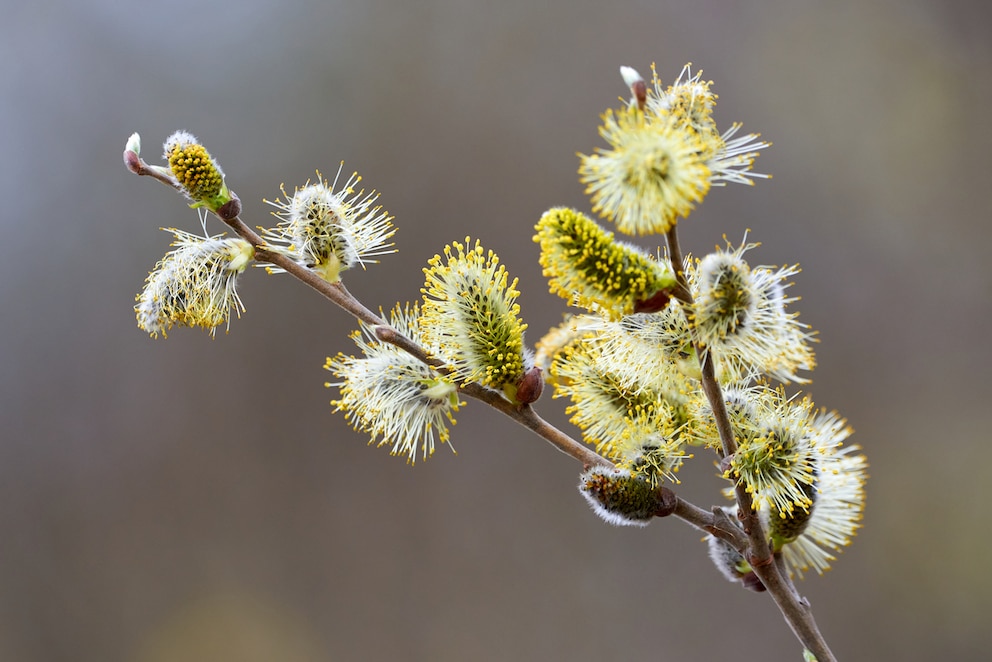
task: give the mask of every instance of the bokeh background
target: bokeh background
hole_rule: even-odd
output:
[[[800,660],[800,649],[769,599],[728,585],[710,566],[698,533],[676,521],[658,521],[642,531],[611,528],[598,521],[575,491],[578,465],[511,422],[473,402],[462,411],[449,449],[412,468],[367,443],[328,407],[323,358],[350,349],[351,320],[295,281],[253,270],[241,282],[247,312],[225,336],[180,329],[156,342],[135,327],[133,297],[170,240],[160,227],[199,228],[196,216],[171,190],[125,172],[120,155],[129,133],[141,131],[149,161],[173,129],[191,130],[219,157],[252,225],[272,223],[263,201],[321,171],[358,170],[396,219],[400,252],[345,281],[371,308],[419,298],[422,265],[446,243],[470,234],[497,252],[520,282],[522,310],[535,341],[565,310],[542,281],[531,226],[553,204],[589,209],[576,175],[577,157],[597,146],[598,115],[625,94],[617,66],[657,67],[668,83],[689,60],[715,82],[721,127],[737,119],[775,143],[757,163],[773,180],[715,190],[682,227],[683,247],[698,254],[745,232],[764,244],[748,257],[766,264],[800,263],[801,318],[821,333],[812,396],[849,419],[872,464],[864,528],[830,573],[800,584],[840,659],[979,659],[992,647],[989,491],[990,318],[992,27],[987,2],[867,0],[725,3],[713,0],[320,2],[41,2],[4,5],[0,34],[0,126],[3,259],[0,268],[0,661],[327,660]],[[681,494],[709,506],[721,487],[710,458],[699,455],[682,474]],[[562,403],[545,397],[539,408],[563,426]]]

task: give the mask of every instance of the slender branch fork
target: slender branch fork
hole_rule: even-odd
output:
[[[808,601],[799,595],[787,572],[775,558],[770,548],[767,535],[754,508],[752,496],[743,485],[737,484],[735,490],[739,518],[747,540],[742,552],[753,570],[773,598],[796,637],[815,655],[818,662],[837,661],[817,627]],[[732,456],[738,449],[720,385],[716,378],[712,356],[698,340],[694,344],[700,362],[702,387],[712,410],[722,445],[722,459]],[[666,236],[671,261],[679,283],[675,295],[684,303],[691,306],[693,301],[685,276],[683,258],[676,229],[673,225]]]
[[[766,534],[752,505],[751,495],[741,486],[736,486],[736,493],[741,527],[734,523],[716,506],[711,513],[676,496],[673,515],[695,527],[727,542],[743,554],[774,600],[796,636],[816,657],[818,662],[837,662],[817,627],[808,602],[798,594],[782,565],[772,554]],[[242,221],[240,200],[232,193],[232,201],[213,213],[255,249],[255,260],[279,267],[373,329],[378,339],[396,346],[424,363],[445,371],[445,364],[398,331],[356,299],[341,282],[330,283],[280,252],[270,250],[262,237]],[[613,463],[544,420],[529,404],[515,405],[496,392],[475,383],[464,383],[459,386],[460,393],[486,403],[535,433],[560,451],[582,463],[586,469],[595,466],[612,467]],[[723,457],[730,457],[736,450],[736,444],[719,383],[716,378],[712,359],[700,344],[696,343],[697,354],[701,357],[701,383],[712,409],[721,440]],[[693,303],[683,270],[683,258],[674,226],[667,234],[669,254],[679,280],[673,296],[687,304]],[[182,188],[167,170],[149,165],[132,152],[125,152],[125,165],[134,174],[151,177],[182,193]]]

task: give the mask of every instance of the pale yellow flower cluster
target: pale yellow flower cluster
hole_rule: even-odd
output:
[[[799,267],[751,266],[743,256],[758,245],[745,241],[699,258],[686,257],[681,265],[620,242],[578,211],[554,207],[540,219],[535,238],[551,291],[586,313],[570,316],[538,343],[537,364],[548,368],[555,395],[572,401],[566,410],[586,441],[617,464],[621,477],[579,487],[607,521],[617,522],[627,494],[640,493],[632,480],[653,487],[674,477],[694,446],[722,451],[723,445],[702,381],[702,364],[709,360],[722,387],[735,438],[736,452],[727,459],[727,478],[751,493],[754,506],[768,523],[776,551],[782,550],[794,573],[810,566],[821,573],[857,528],[863,505],[864,457],[839,446],[850,430],[835,414],[816,414],[809,398],[788,397],[769,383],[804,383],[815,364],[812,332],[787,308],[798,299],[785,294]],[[630,67],[621,71],[633,94],[629,105],[604,113],[600,134],[610,146],[582,157],[579,172],[594,209],[628,235],[667,234],[671,242],[677,221],[690,213],[712,188],[730,182],[749,185],[766,175],[751,172],[759,151],[769,146],[755,134],[739,135],[740,123],[719,132],[712,115],[717,99],[710,83],[686,66],[674,84],[664,87],[655,73],[650,86]],[[744,563],[727,572],[734,580],[756,581]],[[739,565],[743,560],[717,545],[715,556]],[[621,523],[644,524],[639,514]],[[635,498],[632,507],[643,510]]]
[[[278,210],[273,214],[281,220],[278,226],[264,231],[268,249],[277,251],[289,256],[296,262],[312,270],[328,282],[339,282],[341,272],[359,265],[377,262],[377,256],[396,252],[390,240],[396,231],[391,222],[392,217],[376,204],[379,194],[375,191],[355,190],[362,178],[354,172],[339,189],[337,185],[341,172],[341,167],[332,183],[325,181],[318,171],[316,183],[308,183],[289,194],[283,189],[285,200],[268,202]],[[281,269],[268,266],[269,273],[279,273]]]
[[[593,203],[593,210],[615,223],[621,232],[640,235],[669,232],[680,217],[686,217],[706,195],[712,186],[732,182],[751,185],[753,177],[767,177],[750,171],[760,150],[769,146],[754,133],[734,138],[741,126],[737,123],[721,134],[711,116],[718,97],[710,90],[712,83],[700,80],[701,71],[693,75],[687,64],[675,83],[665,88],[656,74],[643,102],[635,98],[629,106],[604,113],[600,134],[611,147],[582,156],[579,172]],[[626,72],[636,80],[637,74],[628,68]]]
[[[371,434],[370,443],[389,446],[391,454],[405,457],[411,465],[415,462],[419,451],[424,460],[434,453],[436,440],[442,444],[450,442],[448,424],[455,424],[453,414],[463,403],[459,400],[456,382],[450,377],[392,345],[377,340],[373,329],[363,325],[361,332],[353,332],[352,337],[363,356],[359,358],[342,354],[328,359],[324,367],[341,380],[327,383],[326,387],[339,387],[341,397],[331,402],[336,411],[343,411],[353,427]],[[422,320],[417,306],[396,306],[391,313],[389,322],[395,330],[417,343],[426,343],[423,333]]]
[[[175,236],[174,249],[164,256],[149,275],[144,288],[137,296],[135,310],[139,327],[155,338],[160,334],[164,338],[172,325],[206,328],[212,335],[218,326],[228,323],[232,309],[238,316],[245,309],[236,291],[237,276],[244,271],[254,256],[254,248],[241,238],[201,237],[176,229],[169,229]]]

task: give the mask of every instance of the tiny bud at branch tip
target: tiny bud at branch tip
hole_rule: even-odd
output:
[[[645,109],[647,97],[647,85],[642,79],[631,86],[631,91],[638,108],[642,110]]]
[[[642,76],[634,68],[627,66],[622,66],[620,69],[621,75],[626,85],[630,88],[632,95],[632,102],[637,104],[637,107],[642,110],[645,108],[647,96],[647,85]]]
[[[125,165],[129,171],[135,174],[141,174],[141,160],[137,153],[131,150],[125,150],[123,153],[123,158]]]
[[[638,82],[643,83],[644,80],[637,70],[628,66],[620,66],[620,72],[625,84],[629,87],[633,88]]]

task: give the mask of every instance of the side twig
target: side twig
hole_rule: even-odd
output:
[[[228,219],[220,217],[240,236],[256,248],[255,260],[271,263],[284,270],[360,320],[374,327],[377,338],[400,348],[424,363],[437,367],[443,367],[443,363],[429,354],[425,349],[400,333],[358,301],[341,283],[329,283],[310,270],[281,254],[264,248],[264,240],[237,216]],[[511,403],[496,392],[474,383],[461,384],[459,391],[466,395],[486,403],[537,434],[559,450],[581,462],[585,466],[613,466],[612,462],[575,440],[546,421],[529,405],[518,406]]]
[[[773,558],[767,535],[761,523],[751,495],[743,485],[737,484],[735,490],[739,518],[747,539],[743,554],[754,572],[771,595],[795,635],[816,657],[819,662],[835,662],[836,659],[818,629],[807,601],[799,596],[787,573]],[[738,449],[720,385],[716,378],[712,354],[699,341],[694,341],[695,349],[700,362],[702,387],[711,408],[721,441],[722,450],[721,459],[732,456]],[[684,264],[676,227],[672,226],[666,235],[670,258],[679,284],[674,296],[690,307],[693,302],[684,271]]]

